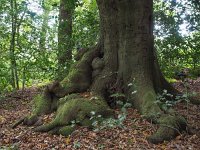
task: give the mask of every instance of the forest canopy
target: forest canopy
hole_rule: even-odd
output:
[[[5,91],[11,91],[12,89],[21,88],[50,81],[54,78],[58,69],[58,37],[59,1],[53,0],[49,1],[41,0],[28,0],[30,1],[15,0],[12,5],[10,1],[2,0],[0,6],[0,20],[1,18],[0,29],[1,38],[0,42],[1,58],[0,85],[1,93]],[[189,1],[171,0],[154,0],[154,27],[155,45],[160,65],[162,70],[167,78],[174,78],[174,73],[181,70],[183,68],[191,68],[192,76],[195,77],[199,75],[199,67],[200,63],[199,56],[200,55],[199,34],[199,2],[194,0]],[[95,0],[78,0],[75,5],[75,9],[72,20],[73,25],[71,38],[72,42],[71,49],[72,47],[73,58],[78,49],[89,47],[95,44],[99,37],[99,16],[97,6]],[[75,61],[72,59],[70,63],[71,64]],[[13,34],[15,34],[13,41],[12,38]],[[11,29],[12,25],[15,29]],[[69,70],[69,65],[67,69]]]

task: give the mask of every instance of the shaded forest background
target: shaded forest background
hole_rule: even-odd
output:
[[[58,77],[57,74],[60,70],[62,63],[58,57],[63,54],[59,46],[59,42],[68,41],[67,47],[62,48],[71,51],[71,55],[64,70],[70,70],[70,65],[75,62],[75,54],[80,51],[97,43],[99,36],[99,19],[97,6],[95,0],[78,0],[69,2],[72,7],[64,8],[71,11],[71,18],[72,26],[71,30],[66,33],[62,32],[60,36],[59,31],[62,31],[61,21],[63,16],[59,13],[60,8],[58,0],[30,0],[26,1],[20,0],[1,0],[0,9],[0,79],[0,95],[3,96],[6,92],[35,85],[36,86],[47,83]],[[154,0],[154,14],[155,26],[154,30],[155,42],[155,46],[161,68],[165,76],[169,81],[173,81],[176,77],[177,72],[184,68],[189,68],[190,72],[190,77],[193,78],[200,76],[200,41],[200,28],[199,23],[200,15],[200,2],[193,0],[189,1],[161,0]],[[70,36],[64,36],[60,41],[59,39],[61,35],[69,34],[70,31]]]

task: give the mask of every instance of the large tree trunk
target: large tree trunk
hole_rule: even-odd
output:
[[[156,93],[160,92],[164,89],[166,89],[174,94],[176,92],[166,81],[162,75],[159,68],[154,49],[153,26],[152,14],[153,6],[153,0],[136,0],[132,1],[128,0],[97,0],[100,14],[101,24],[101,36],[100,41],[95,48],[88,49],[74,66],[70,73],[63,81],[53,83],[47,87],[42,96],[37,97],[37,99],[40,103],[35,110],[31,118],[25,118],[23,121],[27,124],[33,124],[36,120],[36,116],[58,109],[57,117],[49,124],[38,127],[35,131],[56,131],[53,133],[59,133],[68,134],[70,121],[76,118],[83,123],[88,122],[89,112],[94,110],[105,117],[112,115],[109,105],[110,104],[109,100],[111,92],[123,92],[128,100],[137,108],[144,117],[160,125],[160,127],[154,135],[148,138],[150,142],[157,143],[171,139],[178,135],[180,132],[186,128],[186,121],[181,117],[174,114],[167,114],[155,103],[156,99]],[[91,90],[90,100],[85,103],[85,99],[78,94],[75,95],[71,93],[78,93],[87,91]],[[67,97],[58,100],[58,99],[65,96]],[[63,128],[57,129],[58,126]]]

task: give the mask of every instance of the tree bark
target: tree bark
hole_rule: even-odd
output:
[[[43,10],[44,12],[42,18],[43,16],[42,22],[42,26],[40,35],[39,46],[41,52],[45,52],[46,50],[46,39],[48,27],[49,16],[50,12],[49,8],[45,7],[45,4],[43,4],[44,6],[43,5]]]
[[[10,55],[11,69],[11,84],[14,89],[16,88],[19,89],[19,82],[17,66],[16,58],[15,53],[16,36],[17,24],[17,5],[16,0],[11,0],[10,3],[11,7],[11,11],[12,25],[11,38],[10,43],[10,47],[9,51]]]
[[[69,68],[71,63],[72,57],[72,50],[73,46],[72,33],[72,20],[75,7],[75,0],[60,0],[59,20],[58,35],[58,71],[57,78],[58,80],[62,80],[67,74],[69,72]]]

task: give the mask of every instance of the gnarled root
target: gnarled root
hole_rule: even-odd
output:
[[[21,118],[21,119],[14,123],[11,128],[14,129],[15,128],[22,123],[23,123],[25,118]]]
[[[52,129],[54,130],[49,131],[50,134],[53,134],[66,136],[70,135],[76,128],[77,127],[69,125],[67,126],[59,127]]]
[[[42,124],[42,121],[40,117],[35,115],[30,115],[32,116],[27,116],[23,118],[22,118],[13,124],[11,128],[14,129],[15,128],[22,123],[23,125],[32,126],[30,125],[38,126]]]
[[[34,131],[41,132],[46,132],[50,131],[50,133],[61,134],[65,135],[73,131],[74,128],[71,128],[72,121],[79,125],[88,126],[90,127],[92,123],[90,120],[92,116],[91,112],[95,112],[95,115],[102,115],[102,117],[106,117],[114,115],[113,114],[113,112],[109,107],[103,98],[96,96],[92,96],[89,98],[84,98],[77,95],[79,94],[72,94],[61,99],[60,102],[62,105],[58,108],[56,118],[49,123],[35,128]]]
[[[171,112],[169,114],[162,111],[157,103],[155,103],[156,99],[156,95],[154,91],[153,93],[153,90],[146,90],[148,91],[144,93],[143,97],[141,106],[140,104],[141,109],[140,109],[142,114],[148,119],[152,121],[154,123],[159,125],[160,126],[158,130],[151,136],[146,139],[149,141],[155,144],[162,143],[163,141],[167,141],[171,140],[180,134],[181,134],[181,132],[186,130],[187,126],[187,123],[185,119],[181,116],[177,116],[175,113]]]
[[[160,143],[164,141],[168,141],[171,140],[180,134],[181,134],[181,132],[186,130],[187,125],[186,121],[183,117],[179,116],[176,116],[166,115],[160,118],[159,117],[158,123],[160,126],[156,133],[151,136],[147,138],[149,142],[156,144]]]
[[[39,117],[34,115],[33,116],[25,117],[23,123],[25,125],[26,125],[30,126],[35,124],[39,119]]]
[[[27,125],[40,124],[39,122],[38,124],[38,116],[50,113],[58,109],[59,106],[61,101],[59,99],[69,94],[82,92],[87,91],[91,84],[92,76],[92,66],[91,66],[93,59],[99,56],[100,52],[100,48],[98,45],[96,48],[87,50],[79,59],[80,59],[74,66],[68,75],[63,81],[59,82],[56,81],[46,86],[45,90],[42,94],[38,94],[34,99],[35,107],[31,116],[26,117],[22,119],[21,119],[13,125],[13,128],[17,127],[19,124],[23,123]]]

